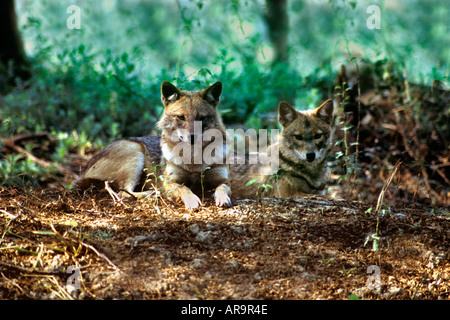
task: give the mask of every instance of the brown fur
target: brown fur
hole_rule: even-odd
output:
[[[143,137],[138,137],[119,139],[110,143],[100,152],[90,159],[80,179],[75,182],[75,188],[85,189],[92,185],[97,186],[103,186],[105,181],[109,182],[114,189],[122,190],[136,197],[142,197],[150,194],[147,191],[151,185],[145,183],[147,175],[141,173],[155,174],[160,173],[160,170],[154,171],[155,167],[157,170],[161,161],[160,136],[145,136]]]
[[[261,193],[265,186],[265,195],[275,197],[295,197],[302,194],[319,193],[323,190],[328,179],[328,171],[326,163],[331,141],[333,110],[333,100],[328,100],[313,111],[297,111],[284,101],[279,104],[279,121],[283,128],[281,132],[277,143],[269,147],[269,152],[279,152],[279,171],[274,175],[267,175],[268,165],[251,164],[248,157],[245,164],[237,164],[238,157],[242,159],[243,155],[237,155],[234,164],[230,164],[230,181],[233,194],[237,196],[251,197]],[[249,185],[246,184],[251,180],[255,181]]]
[[[164,189],[168,197],[174,199],[182,199],[188,208],[195,208],[201,204],[200,199],[191,189],[200,194],[202,183],[205,189],[215,188],[214,196],[217,205],[231,205],[229,197],[231,193],[228,180],[228,166],[225,160],[225,154],[218,156],[214,163],[208,164],[203,161],[195,164],[195,150],[189,155],[190,163],[180,162],[173,158],[176,154],[174,149],[180,143],[190,145],[192,139],[201,144],[201,154],[211,142],[202,138],[205,131],[213,128],[220,132],[224,143],[226,142],[225,129],[217,109],[222,89],[221,83],[216,83],[201,91],[182,91],[165,81],[162,86],[162,100],[165,107],[164,115],[158,123],[158,128],[162,129],[161,142],[162,155],[166,162],[164,173]],[[194,121],[202,121],[202,132],[195,132]],[[173,142],[173,136],[179,139]]]
[[[216,108],[219,102],[223,84],[219,82],[203,90],[197,91],[183,91],[166,81],[161,86],[162,101],[165,107],[164,113],[157,125],[163,131],[161,136],[149,136],[116,140],[108,145],[90,160],[83,175],[76,183],[76,187],[85,188],[92,184],[108,182],[114,187],[137,197],[145,196],[149,194],[150,183],[145,183],[148,174],[153,175],[152,181],[158,181],[158,176],[163,175],[163,184],[156,187],[162,187],[163,195],[175,201],[183,200],[187,209],[197,208],[201,203],[200,199],[193,191],[200,192],[213,188],[216,205],[230,205],[230,189],[228,185],[228,166],[218,153],[214,163],[193,163],[196,158],[194,153],[186,155],[191,161],[185,163],[178,161],[173,153],[178,144],[184,144],[192,148],[191,139],[199,143],[200,154],[211,143],[202,139],[206,129],[216,128],[222,135],[225,142],[225,129]],[[203,130],[198,136],[194,129],[194,121],[201,121]],[[179,138],[173,142],[173,135]],[[196,151],[195,147],[189,150]],[[142,191],[137,191],[140,186]]]

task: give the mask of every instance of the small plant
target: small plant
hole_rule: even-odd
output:
[[[350,189],[357,181],[356,177],[360,167],[358,164],[359,131],[359,124],[357,129],[355,142],[349,142],[351,132],[354,128],[353,125],[346,121],[345,110],[344,106],[349,103],[349,94],[346,93],[352,88],[346,86],[346,82],[342,82],[342,86],[335,86],[336,96],[341,97],[340,104],[339,104],[337,121],[343,133],[343,138],[336,141],[335,146],[340,146],[340,150],[335,155],[336,160],[345,168],[345,173],[339,178],[339,182],[346,180],[350,183],[346,184]],[[349,189],[350,194],[353,190]]]
[[[153,196],[156,200],[156,204],[154,207],[159,215],[161,212],[159,205],[159,199],[161,199],[164,203],[164,198],[160,197],[161,193],[161,189],[160,184],[161,186],[162,181],[164,181],[164,177],[162,174],[158,175],[158,170],[162,165],[163,164],[159,164],[154,166],[150,169],[153,172],[145,173],[149,171],[148,167],[143,169],[143,173],[146,174],[146,178],[144,183],[141,189],[141,192],[145,192],[145,190],[153,189],[153,192],[150,192],[148,196],[153,195]],[[150,188],[147,188],[148,185],[150,185]]]
[[[398,161],[392,170],[380,193],[375,210],[375,214],[377,215],[377,220],[375,232],[368,235],[364,243],[364,247],[371,240],[373,244],[372,247],[373,251],[377,252],[379,248],[378,243],[380,239],[379,234],[379,230],[380,218],[387,216],[391,211],[388,209],[381,209],[384,204],[384,197],[387,189],[391,183],[401,163],[402,162]],[[372,207],[365,211],[365,213],[372,213]]]
[[[265,204],[263,199],[264,195],[269,189],[273,189],[273,186],[269,184],[263,183],[261,183],[258,187],[256,192],[256,196],[260,195],[259,196],[260,200],[263,207],[263,211],[265,208]],[[246,186],[249,186],[261,180],[257,178],[251,180],[246,183]]]
[[[210,167],[207,167],[201,171],[201,181],[202,197],[202,205],[204,202],[204,173],[205,171],[210,169]]]
[[[334,261],[337,259],[334,257],[327,258],[323,255],[322,254],[320,263],[324,265],[326,267],[330,267],[333,261]]]
[[[151,168],[152,172],[146,174],[147,171],[149,171],[148,168],[144,168],[143,170],[146,175],[146,179],[144,184],[143,185],[141,190],[142,192],[146,190],[146,186],[151,183],[151,188],[153,188],[156,196],[157,194],[157,197],[160,193],[158,185],[159,185],[158,181],[163,181],[163,175],[158,175],[158,167],[162,166],[162,164],[157,164],[159,165],[156,165]]]
[[[350,268],[351,269],[346,269],[345,266],[342,266],[342,270],[339,271],[339,273],[343,275],[346,278],[350,278],[352,275],[352,271],[356,270],[356,267]]]
[[[34,185],[38,183],[37,177],[44,176],[49,173],[49,169],[43,168],[39,166],[34,162],[31,159],[27,158],[20,154],[11,154],[4,159],[0,161],[0,176],[2,176],[0,183],[1,186],[10,186],[15,185],[23,187],[29,185]]]
[[[96,230],[90,234],[90,237],[101,240],[111,240],[113,237],[112,231],[108,230]]]

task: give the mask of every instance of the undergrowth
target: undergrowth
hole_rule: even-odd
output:
[[[142,75],[146,58],[137,48],[119,53],[107,47],[95,48],[85,40],[86,33],[60,32],[65,34],[67,39],[51,42],[46,35],[42,20],[30,17],[23,27],[25,33],[33,34],[34,55],[30,57],[33,77],[28,82],[20,82],[14,90],[0,99],[0,186],[45,186],[53,174],[58,183],[70,188],[62,176],[75,168],[73,163],[93,154],[109,142],[117,138],[157,134],[155,126],[163,111],[160,90],[162,81],[169,81],[186,90],[196,90],[219,80],[225,85],[219,108],[226,127],[267,128],[278,128],[277,107],[280,100],[289,100],[299,110],[317,107],[324,99],[336,98],[338,111],[334,153],[330,156],[333,172],[339,176],[337,183],[345,188],[351,198],[361,198],[361,190],[375,189],[371,193],[377,195],[397,160],[402,160],[404,164],[401,172],[404,178],[395,194],[414,202],[416,198],[447,199],[449,176],[448,157],[449,115],[448,108],[448,89],[441,94],[429,93],[430,87],[411,83],[406,73],[406,65],[411,63],[403,53],[404,49],[388,50],[390,40],[382,37],[373,39],[379,47],[371,59],[353,54],[351,34],[344,33],[332,44],[328,44],[326,54],[321,64],[304,72],[295,62],[272,64],[269,58],[265,59],[261,33],[243,30],[251,23],[238,1],[230,3],[231,17],[239,23],[239,36],[245,39],[240,47],[223,45],[215,47],[203,66],[189,69],[183,53],[188,49],[201,54],[195,43],[211,17],[205,16],[206,4],[187,9],[177,3],[181,21],[177,24],[181,45],[177,52],[172,39],[159,39],[171,48],[167,65],[160,65],[155,72]],[[348,27],[344,12],[350,14],[352,24],[359,21],[354,14],[359,7],[355,2],[332,6],[344,15],[333,23],[341,31]],[[334,63],[343,57],[338,53],[343,50],[348,56],[340,61],[350,67],[356,67],[356,76],[346,82],[335,83],[339,71]],[[40,140],[12,138],[47,132],[48,139]],[[440,67],[431,71],[433,78],[446,81],[446,76]],[[217,32],[212,30],[206,35],[210,44]],[[292,45],[293,57],[299,54],[298,47]],[[166,12],[148,3],[149,8]],[[292,17],[296,25],[298,17]],[[313,49],[325,49],[320,46]]]

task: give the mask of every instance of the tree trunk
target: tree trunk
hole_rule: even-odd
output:
[[[25,80],[29,79],[31,75],[29,69],[29,65],[26,59],[17,24],[15,9],[14,0],[0,0],[0,28],[1,32],[0,41],[0,93],[6,93],[10,87],[15,85],[15,79],[18,78]]]
[[[287,9],[287,0],[266,0],[267,11],[265,15],[266,24],[268,29],[269,39],[273,46],[274,50],[274,57],[272,61],[272,76],[276,85],[273,89],[275,89],[275,95],[279,101],[285,101],[291,104],[294,104],[297,88],[289,85],[284,81],[292,71],[289,65],[288,44],[289,22]]]
[[[265,17],[268,29],[269,38],[275,50],[274,63],[283,62],[288,62],[288,29],[289,27],[287,9],[287,0],[266,0],[267,10]]]

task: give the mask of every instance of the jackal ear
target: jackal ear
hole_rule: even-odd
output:
[[[161,98],[162,102],[166,108],[170,103],[177,101],[181,96],[181,90],[180,90],[175,86],[169,82],[168,81],[164,81],[161,86]]]
[[[298,115],[297,111],[290,105],[286,102],[283,101],[279,103],[279,121],[283,128],[287,127],[288,126],[296,119],[297,119]]]
[[[314,115],[319,118],[323,120],[329,124],[331,124],[333,117],[333,100],[330,99],[324,102],[324,103],[314,110]]]
[[[221,82],[217,82],[203,90],[202,91],[201,95],[203,99],[210,103],[215,107],[219,104],[220,98],[222,91],[222,84]]]

